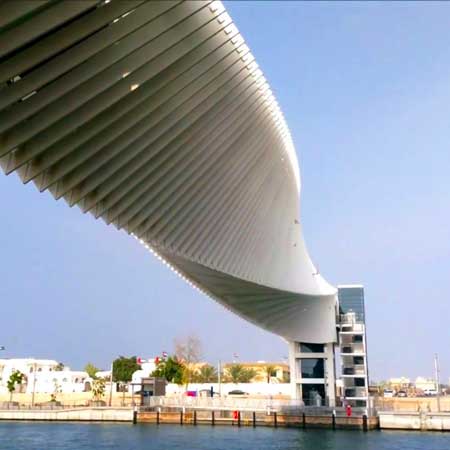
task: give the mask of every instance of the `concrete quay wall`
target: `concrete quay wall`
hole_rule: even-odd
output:
[[[379,411],[413,412],[425,411],[428,412],[438,412],[439,410],[437,397],[394,397],[390,398],[378,397],[374,397],[374,407]],[[439,397],[440,410],[450,412],[450,395]]]
[[[283,427],[313,428],[350,429],[369,430],[378,429],[378,418],[374,417],[364,418],[360,416],[347,417],[327,415],[303,415],[299,416],[278,414],[268,414],[245,411],[239,412],[239,418],[234,417],[230,411],[204,411],[192,410],[184,412],[180,411],[176,412],[172,411],[142,411],[137,413],[136,422],[139,423],[170,424],[199,425],[217,425],[250,426]]]
[[[23,409],[14,409],[0,410],[0,420],[53,421],[84,421],[133,422],[133,410],[129,408],[74,408],[72,409],[49,410]]]
[[[450,431],[450,412],[445,412],[441,413],[435,412],[403,412],[381,411],[378,413],[380,426],[381,429],[396,429],[411,430],[434,431]]]

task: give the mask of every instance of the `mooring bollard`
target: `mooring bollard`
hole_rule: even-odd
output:
[[[196,410],[194,410],[193,417],[193,424],[196,425],[197,425],[197,414]]]
[[[363,430],[364,432],[368,431],[368,418],[366,414],[364,414],[363,417]]]
[[[238,423],[238,427],[242,426],[241,425],[241,413],[242,412],[238,411],[237,419]]]
[[[213,427],[215,424],[215,413],[213,410],[211,413],[211,423]]]
[[[137,424],[137,410],[134,410],[133,413],[133,424]]]
[[[180,425],[183,425],[183,411],[180,411]]]
[[[306,427],[306,420],[305,413],[302,413],[302,424],[304,430]]]
[[[156,415],[156,422],[159,426],[160,420],[160,412],[161,411],[157,410]]]
[[[273,414],[274,422],[274,427],[277,428],[277,413],[275,410]]]
[[[335,410],[333,410],[332,415],[332,429],[335,430],[336,428],[336,414]]]
[[[252,415],[253,423],[253,427],[256,427],[256,412],[253,412]]]

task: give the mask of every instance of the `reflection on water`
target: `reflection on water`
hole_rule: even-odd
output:
[[[0,450],[167,450],[309,450],[450,450],[450,434],[440,433],[398,432],[388,432],[374,431],[366,433],[359,431],[306,430],[296,429],[250,428],[197,426],[188,426],[165,425],[159,426],[147,424],[138,425],[124,424],[74,423],[0,422]]]

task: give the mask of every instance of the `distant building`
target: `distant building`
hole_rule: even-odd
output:
[[[73,371],[68,367],[61,367],[61,364],[54,360],[39,359],[31,358],[12,358],[10,359],[0,359],[0,393],[7,393],[7,383],[10,376],[16,369],[25,375],[25,382],[17,389],[27,393],[51,393],[58,392],[62,393],[77,392],[82,392],[86,390],[86,383],[89,375],[83,371]]]
[[[223,373],[226,376],[229,372],[229,368],[236,364],[238,364],[244,368],[255,371],[255,375],[251,380],[252,383],[257,383],[266,382],[274,384],[275,383],[288,383],[290,374],[288,362],[277,362],[258,361],[254,362],[227,362],[222,365]]]
[[[134,384],[140,384],[142,383],[142,379],[150,377],[153,372],[156,368],[157,362],[156,364],[156,359],[150,359],[145,362],[141,363],[141,369],[138,370],[133,373],[131,382]]]
[[[343,401],[353,406],[364,407],[368,406],[368,385],[369,383],[368,374],[366,332],[365,321],[364,288],[362,285],[340,285],[338,288],[338,302],[339,314],[338,327],[339,331],[338,336],[341,365],[342,389]]]
[[[426,378],[424,377],[417,377],[415,381],[415,386],[416,390],[425,391],[435,390],[436,388],[436,384],[435,380]]]
[[[397,378],[390,378],[387,382],[388,385],[393,389],[397,391],[402,390],[406,390],[410,387],[411,383],[410,379],[405,377],[401,377]]]

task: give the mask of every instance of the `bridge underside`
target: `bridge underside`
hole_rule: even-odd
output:
[[[287,338],[307,342],[335,341],[334,290],[318,273],[310,259],[303,240],[299,205],[300,183],[296,154],[284,118],[268,85],[246,44],[220,2],[137,1],[36,1],[5,1],[0,4],[0,165],[6,174],[17,172],[24,183],[33,182],[40,191],[48,190],[55,197],[131,234],[156,251],[206,293],[237,314],[266,329]]]
[[[197,286],[228,309],[251,322],[267,330],[280,335],[291,341],[302,341],[305,335],[309,336],[310,342],[333,342],[335,338],[334,330],[330,330],[329,334],[324,336],[323,323],[333,323],[335,319],[335,301],[334,296],[310,296],[284,291],[250,282],[211,269],[202,265],[177,256],[166,254],[160,254]],[[311,317],[320,317],[320,321],[315,322],[310,320]]]

